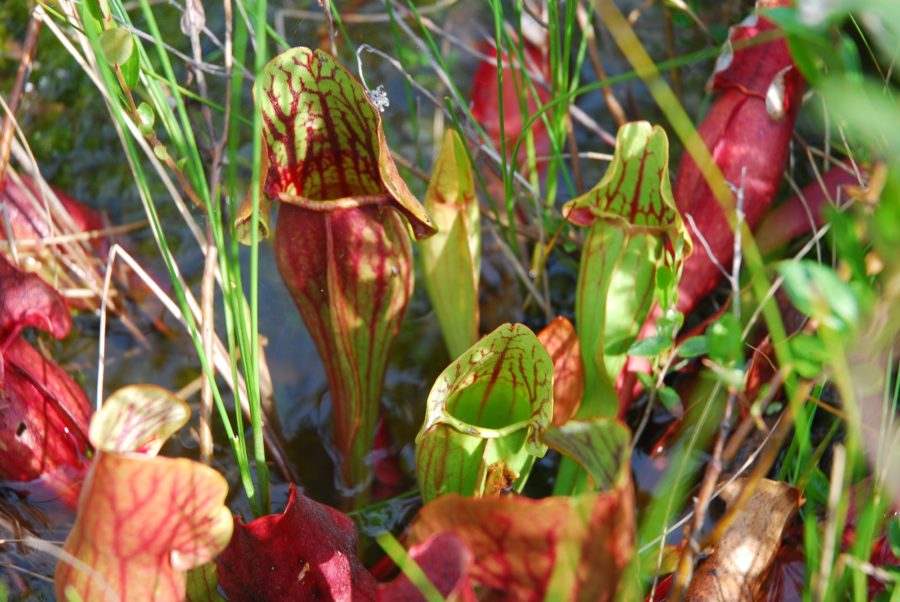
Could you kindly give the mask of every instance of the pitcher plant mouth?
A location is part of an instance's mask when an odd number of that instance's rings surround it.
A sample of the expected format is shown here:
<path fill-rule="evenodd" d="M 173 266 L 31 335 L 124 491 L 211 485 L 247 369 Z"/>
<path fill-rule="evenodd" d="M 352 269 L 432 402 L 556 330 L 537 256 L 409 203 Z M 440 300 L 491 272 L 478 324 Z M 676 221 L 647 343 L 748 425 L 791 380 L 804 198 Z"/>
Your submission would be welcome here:
<path fill-rule="evenodd" d="M 331 211 L 354 208 L 371 205 L 385 205 L 394 201 L 394 197 L 386 193 L 367 195 L 359 195 L 323 200 L 310 199 L 302 196 L 280 193 L 276 197 L 280 202 L 287 203 L 305 209 L 313 211 Z"/>
<path fill-rule="evenodd" d="M 384 196 L 409 222 L 417 239 L 437 232 L 432 221 L 399 174 L 388 147 L 379 110 L 372 102 L 363 86 L 336 60 L 324 51 L 298 47 L 278 55 L 266 67 L 254 86 L 254 96 L 263 116 L 268 168 L 263 191 L 271 198 L 303 206 L 312 203 L 324 203 L 356 197 Z"/>
<path fill-rule="evenodd" d="M 544 455 L 548 448 L 539 437 L 550 425 L 553 412 L 553 367 L 548 353 L 534 334 L 522 324 L 507 324 L 501 326 L 471 347 L 441 373 L 428 397 L 425 422 L 416 438 L 416 462 L 422 497 L 426 501 L 447 493 L 478 496 L 492 494 L 488 490 L 491 475 L 500 474 L 517 491 L 524 486 L 536 458 Z"/>
<path fill-rule="evenodd" d="M 589 191 L 566 204 L 562 211 L 569 221 L 588 228 L 580 260 L 575 310 L 576 323 L 584 367 L 584 395 L 576 416 L 584 418 L 621 415 L 627 408 L 620 405 L 615 383 L 627 359 L 630 346 L 637 340 L 641 325 L 655 304 L 668 308 L 674 296 L 674 287 L 684 259 L 692 250 L 691 238 L 675 206 L 668 174 L 668 140 L 664 130 L 647 122 L 634 122 L 623 125 L 618 131 L 613 159 L 601 180 Z M 663 270 L 673 275 L 668 286 L 658 287 L 657 276 Z"/>
<path fill-rule="evenodd" d="M 475 436 L 486 439 L 492 439 L 505 437 L 527 427 L 531 424 L 531 420 L 525 420 L 496 429 L 474 426 L 449 415 L 436 424 L 445 424 L 454 428 L 462 433 Z M 425 434 L 421 432 L 417 438 L 417 441 Z"/>

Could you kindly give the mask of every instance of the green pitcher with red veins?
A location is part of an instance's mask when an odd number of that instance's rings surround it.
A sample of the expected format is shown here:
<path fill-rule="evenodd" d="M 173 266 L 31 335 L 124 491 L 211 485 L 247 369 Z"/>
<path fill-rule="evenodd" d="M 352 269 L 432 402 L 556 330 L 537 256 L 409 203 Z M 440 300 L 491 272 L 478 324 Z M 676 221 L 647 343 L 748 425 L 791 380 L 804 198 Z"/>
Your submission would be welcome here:
<path fill-rule="evenodd" d="M 553 364 L 547 351 L 531 330 L 521 324 L 504 324 L 472 346 L 441 373 L 428 396 L 424 423 L 416 438 L 416 468 L 423 501 L 427 502 L 442 494 L 455 493 L 468 496 L 487 496 L 499 494 L 506 490 L 520 491 L 527 479 L 536 458 L 543 456 L 547 449 L 540 436 L 551 424 L 553 413 Z"/>
<path fill-rule="evenodd" d="M 582 250 L 577 288 L 575 314 L 585 373 L 584 394 L 577 417 L 616 416 L 620 410 L 614 383 L 627 358 L 627 352 L 638 336 L 640 328 L 661 290 L 672 297 L 683 258 L 691 252 L 691 240 L 673 200 L 668 172 L 668 141 L 664 130 L 647 122 L 633 122 L 624 125 L 618 130 L 614 156 L 606 173 L 597 185 L 583 195 L 569 202 L 563 209 L 563 215 L 575 224 L 588 227 Z M 657 279 L 663 267 L 670 276 L 665 287 Z"/>
<path fill-rule="evenodd" d="M 281 205 L 275 231 L 275 249 L 278 268 L 320 353 L 330 385 L 333 411 L 333 442 L 340 457 L 340 475 L 343 487 L 358 500 L 364 498 L 371 472 L 366 462 L 372 446 L 387 360 L 413 289 L 411 244 L 405 219 L 418 239 L 435 233 L 429 217 L 399 175 L 391 157 L 384 134 L 379 110 L 372 104 L 364 88 L 330 54 L 301 47 L 289 50 L 270 62 L 256 80 L 253 97 L 262 113 L 267 165 L 263 194 Z"/>

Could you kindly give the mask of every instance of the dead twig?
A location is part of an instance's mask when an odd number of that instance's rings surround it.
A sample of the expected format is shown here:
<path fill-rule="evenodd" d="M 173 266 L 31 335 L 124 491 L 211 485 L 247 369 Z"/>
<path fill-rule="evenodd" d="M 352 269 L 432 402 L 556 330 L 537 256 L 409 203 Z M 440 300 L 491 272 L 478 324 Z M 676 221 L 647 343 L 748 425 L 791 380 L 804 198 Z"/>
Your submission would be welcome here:
<path fill-rule="evenodd" d="M 729 432 L 731 416 L 737 395 L 737 391 L 730 391 L 727 399 L 721 426 L 714 444 L 712 456 L 709 461 L 696 499 L 694 516 L 692 521 L 685 530 L 685 544 L 682 549 L 669 598 L 674 601 L 682 599 L 693 576 L 695 557 L 700 551 L 697 540 L 697 536 L 702 530 L 708 508 L 723 467 L 723 448 Z"/>

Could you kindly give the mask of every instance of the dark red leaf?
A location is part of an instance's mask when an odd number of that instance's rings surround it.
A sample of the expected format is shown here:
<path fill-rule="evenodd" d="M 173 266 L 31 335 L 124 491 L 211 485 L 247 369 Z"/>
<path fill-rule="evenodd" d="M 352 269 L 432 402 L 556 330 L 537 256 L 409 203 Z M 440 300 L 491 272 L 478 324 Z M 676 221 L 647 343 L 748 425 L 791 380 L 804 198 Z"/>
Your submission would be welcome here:
<path fill-rule="evenodd" d="M 237 517 L 234 533 L 229 545 L 217 561 L 220 584 L 230 600 L 256 600 L 260 601 L 309 600 L 363 601 L 376 599 L 376 582 L 356 556 L 357 534 L 352 519 L 337 510 L 316 502 L 297 492 L 295 486 L 291 484 L 289 501 L 283 514 L 265 516 L 245 524 Z"/>
<path fill-rule="evenodd" d="M 30 327 L 46 331 L 56 338 L 64 338 L 71 328 L 71 316 L 64 300 L 58 292 L 36 275 L 22 271 L 9 262 L 5 255 L 0 254 L 0 346 L 4 344 L 5 339 L 16 336 L 20 329 Z"/>
<path fill-rule="evenodd" d="M 401 468 L 399 454 L 393 445 L 393 441 L 386 420 L 381 416 L 376 426 L 372 452 L 370 456 L 374 478 L 373 482 L 372 497 L 375 501 L 391 497 L 402 493 L 405 479 Z"/>
<path fill-rule="evenodd" d="M 524 44 L 526 64 L 521 66 L 517 60 L 511 60 L 507 52 L 501 55 L 503 66 L 503 132 L 500 125 L 499 112 L 500 105 L 496 48 L 486 42 L 478 50 L 490 58 L 481 61 L 474 73 L 472 87 L 472 116 L 483 127 L 497 149 L 501 148 L 501 135 L 505 135 L 509 153 L 523 131 L 524 120 L 519 102 L 519 94 L 527 96 L 527 120 L 537 112 L 538 106 L 526 85 L 522 70 L 540 72 L 547 79 L 548 71 L 548 61 L 542 49 L 526 40 Z M 546 154 L 549 148 L 549 137 L 542 119 L 532 125 L 536 155 Z M 546 103 L 551 96 L 547 90 L 538 85 L 537 92 L 542 103 Z M 518 158 L 520 165 L 524 163 L 526 148 L 523 142 Z"/>
<path fill-rule="evenodd" d="M 46 238 L 53 235 L 54 231 L 48 218 L 48 212 L 32 201 L 32 196 L 40 203 L 42 195 L 34 181 L 26 175 L 20 174 L 23 186 L 19 185 L 8 177 L 4 179 L 0 193 L 0 199 L 5 204 L 6 210 L 0 217 L 0 236 L 7 237 L 7 225 L 14 239 L 25 239 L 36 240 Z M 59 190 L 54 189 L 55 194 L 69 215 L 76 230 L 81 231 L 101 230 L 109 226 L 102 214 L 78 201 Z M 109 246 L 109 241 L 101 236 L 93 240 L 92 245 L 98 253 L 105 254 Z"/>
<path fill-rule="evenodd" d="M 858 183 L 848 162 L 833 168 L 823 175 L 821 183 L 817 180 L 806 186 L 800 195 L 792 197 L 768 213 L 762 221 L 756 234 L 756 239 L 762 253 L 767 253 L 823 224 L 825 220 L 825 210 L 833 202 L 847 201 L 847 195 L 842 193 L 842 188 Z"/>
<path fill-rule="evenodd" d="M 805 557 L 798 543 L 792 545 L 782 545 L 779 549 L 771 568 L 767 586 L 767 591 L 764 599 L 768 602 L 800 602 L 803 598 L 803 593 L 805 589 L 806 566 Z"/>
<path fill-rule="evenodd" d="M 43 329 L 58 338 L 65 336 L 71 328 L 71 318 L 63 298 L 38 276 L 21 271 L 0 253 L 0 407 L 0 480 L 29 481 L 40 478 L 69 505 L 74 506 L 77 501 L 80 483 L 86 470 L 87 433 L 91 407 L 82 390 L 60 367 L 39 353 L 18 335 L 21 329 L 29 327 Z"/>
<path fill-rule="evenodd" d="M 451 602 L 475 602 L 475 596 L 468 575 L 472 562 L 472 555 L 461 539 L 452 533 L 442 533 L 429 538 L 420 544 L 412 546 L 409 551 L 409 555 L 422 569 L 441 594 Z M 379 586 L 378 597 L 379 602 L 416 602 L 425 600 L 418 588 L 402 573 L 392 581 Z"/>
<path fill-rule="evenodd" d="M 88 446 L 87 433 L 91 407 L 83 392 L 65 371 L 39 353 L 21 338 L 14 338 L 2 354 L 0 381 L 2 400 L 0 407 L 0 447 L 4 448 L 0 458 L 0 478 L 17 481 L 29 481 L 44 476 L 50 487 L 70 506 L 74 506 L 77 501 L 80 484 L 87 467 L 86 453 Z"/>
<path fill-rule="evenodd" d="M 727 181 L 736 187 L 743 187 L 743 208 L 746 223 L 753 228 L 770 206 L 780 185 L 793 129 L 802 96 L 803 80 L 794 66 L 784 39 L 778 39 L 734 50 L 729 63 L 721 59 L 712 83 L 713 90 L 722 92 L 697 130 Z M 675 182 L 674 195 L 679 211 L 692 216 L 697 224 L 691 235 L 704 238 L 716 259 L 722 266 L 730 266 L 733 252 L 733 233 L 723 212 L 695 162 L 685 153 Z M 688 314 L 721 280 L 721 272 L 701 245 L 695 245 L 694 253 L 686 261 L 679 289 L 678 309 Z M 742 25 L 732 28 L 730 38 L 733 42 L 751 40 L 775 29 L 775 24 L 762 17 L 752 17 Z"/>

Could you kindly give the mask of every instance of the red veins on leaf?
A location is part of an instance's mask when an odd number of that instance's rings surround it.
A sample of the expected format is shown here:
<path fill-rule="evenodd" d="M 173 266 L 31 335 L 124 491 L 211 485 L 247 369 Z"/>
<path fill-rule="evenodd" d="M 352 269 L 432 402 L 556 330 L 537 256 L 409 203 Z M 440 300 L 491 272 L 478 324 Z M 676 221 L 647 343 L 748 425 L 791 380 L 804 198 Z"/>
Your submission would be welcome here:
<path fill-rule="evenodd" d="M 384 375 L 390 351 L 413 288 L 411 244 L 403 215 L 419 238 L 435 233 L 435 228 L 400 176 L 390 155 L 379 112 L 360 83 L 329 54 L 305 48 L 294 48 L 273 59 L 256 81 L 253 94 L 263 116 L 267 159 L 264 191 L 268 198 L 282 202 L 275 233 L 275 261 L 324 362 L 331 389 L 335 446 L 341 457 L 341 485 L 363 497 L 372 473 L 365 462 L 372 447 Z"/>
<path fill-rule="evenodd" d="M 458 535 L 475 556 L 471 579 L 495 591 L 497 600 L 535 601 L 548 599 L 597 601 L 614 599 L 634 550 L 634 523 L 632 494 L 629 486 L 598 494 L 587 494 L 577 497 L 554 497 L 538 500 L 514 496 L 486 498 L 470 498 L 452 494 L 438 497 L 423 508 L 412 528 L 413 539 L 422 540 L 436 533 L 449 532 Z"/>
<path fill-rule="evenodd" d="M 751 43 L 756 37 L 769 34 L 777 27 L 764 17 L 751 16 L 742 24 L 731 29 L 729 45 L 740 49 L 725 52 L 720 58 L 711 85 L 719 96 L 697 130 L 728 182 L 742 191 L 742 207 L 746 222 L 752 229 L 771 205 L 779 188 L 788 154 L 790 140 L 802 96 L 803 81 L 791 58 L 784 38 L 761 43 Z M 704 238 L 719 264 L 727 267 L 731 265 L 734 237 L 725 215 L 693 159 L 686 153 L 679 168 L 674 188 L 676 204 L 683 215 L 691 215 L 697 226 L 690 231 L 695 238 Z M 721 272 L 702 245 L 695 245 L 695 252 L 686 260 L 679 290 L 678 309 L 688 314 L 720 282 Z"/>
<path fill-rule="evenodd" d="M 542 49 L 526 40 L 523 45 L 526 62 L 522 66 L 515 57 L 511 61 L 508 52 L 501 53 L 503 68 L 503 126 L 501 130 L 497 59 L 497 49 L 492 45 L 484 42 L 478 50 L 489 57 L 480 62 L 473 77 L 471 102 L 472 117 L 484 128 L 497 150 L 501 149 L 501 138 L 505 137 L 508 154 L 523 131 L 523 126 L 526 120 L 537 113 L 538 107 L 526 84 L 523 70 L 539 73 L 547 80 L 549 74 L 548 61 Z M 536 155 L 546 154 L 549 149 L 549 136 L 540 118 L 531 127 L 534 137 Z M 537 85 L 537 94 L 543 104 L 550 99 L 549 91 Z M 527 114 L 523 116 L 519 99 L 522 94 L 527 101 Z M 522 143 L 518 158 L 520 165 L 524 163 L 526 148 Z"/>
<path fill-rule="evenodd" d="M 29 481 L 40 478 L 71 507 L 75 505 L 86 468 L 85 453 L 88 447 L 87 433 L 91 407 L 85 395 L 74 381 L 56 364 L 39 353 L 18 334 L 26 327 L 42 329 L 57 338 L 67 336 L 72 323 L 65 302 L 55 290 L 38 277 L 21 271 L 0 254 L 0 392 L 2 399 L 0 406 L 0 478 L 17 481 Z"/>

